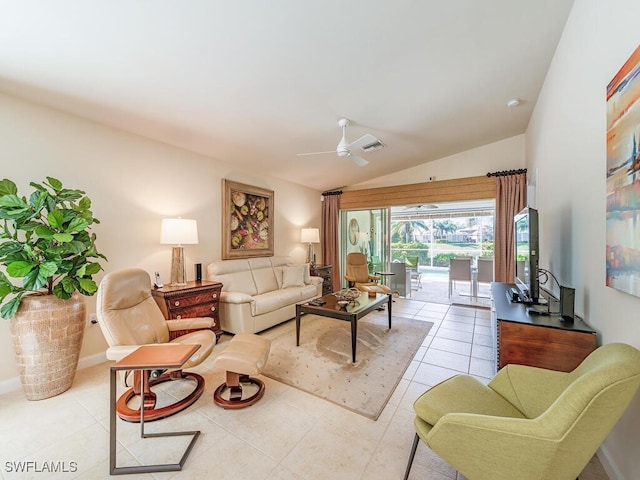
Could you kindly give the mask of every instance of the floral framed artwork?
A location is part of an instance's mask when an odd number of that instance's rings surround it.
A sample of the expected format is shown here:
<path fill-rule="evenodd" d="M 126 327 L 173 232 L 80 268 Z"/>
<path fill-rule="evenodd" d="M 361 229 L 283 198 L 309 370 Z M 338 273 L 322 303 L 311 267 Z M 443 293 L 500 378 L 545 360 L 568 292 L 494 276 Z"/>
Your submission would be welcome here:
<path fill-rule="evenodd" d="M 222 179 L 223 208 L 222 223 L 222 259 L 229 259 L 265 256 L 274 256 L 273 228 L 274 200 L 274 191 L 266 189 Z"/>
<path fill-rule="evenodd" d="M 607 88 L 607 161 L 606 184 L 607 189 L 606 212 L 606 285 L 636 296 L 640 295 L 640 214 L 640 45 L 632 54 L 609 84 Z"/>

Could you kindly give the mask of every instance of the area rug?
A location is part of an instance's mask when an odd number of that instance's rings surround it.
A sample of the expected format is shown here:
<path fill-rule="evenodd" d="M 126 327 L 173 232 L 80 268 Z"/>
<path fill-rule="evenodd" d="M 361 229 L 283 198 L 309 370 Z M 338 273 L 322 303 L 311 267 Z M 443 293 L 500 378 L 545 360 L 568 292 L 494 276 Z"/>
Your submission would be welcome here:
<path fill-rule="evenodd" d="M 349 322 L 307 314 L 302 317 L 300 347 L 295 346 L 295 324 L 272 339 L 270 355 L 263 374 L 278 381 L 307 392 L 374 420 L 378 418 L 433 324 L 428 322 L 393 316 L 392 329 L 388 329 L 388 316 L 385 312 L 367 315 L 358 322 L 357 363 L 351 363 L 351 326 Z"/>

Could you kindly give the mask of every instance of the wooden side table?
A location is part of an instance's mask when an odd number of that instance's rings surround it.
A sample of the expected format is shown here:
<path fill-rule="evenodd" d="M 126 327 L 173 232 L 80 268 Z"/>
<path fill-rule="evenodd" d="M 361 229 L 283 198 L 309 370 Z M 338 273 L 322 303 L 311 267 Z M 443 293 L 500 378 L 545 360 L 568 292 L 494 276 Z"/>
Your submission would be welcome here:
<path fill-rule="evenodd" d="M 167 320 L 177 320 L 195 317 L 210 317 L 214 319 L 214 325 L 212 329 L 218 341 L 222 333 L 218 315 L 220 294 L 223 284 L 218 282 L 200 281 L 202 282 L 188 282 L 186 286 L 166 286 L 152 290 L 152 295 Z M 181 335 L 194 331 L 195 330 L 183 330 L 169 333 L 171 341 Z"/>
<path fill-rule="evenodd" d="M 310 265 L 310 275 L 313 276 L 322 277 L 323 279 L 322 296 L 327 295 L 333 293 L 332 280 L 332 265 Z"/>
<path fill-rule="evenodd" d="M 117 444 L 116 391 L 116 379 L 118 370 L 147 370 L 180 369 L 184 364 L 201 346 L 196 344 L 160 344 L 140 346 L 133 352 L 123 358 L 110 367 L 110 475 L 172 471 L 178 471 L 182 469 L 193 447 L 201 432 L 197 431 L 166 432 L 158 433 L 144 433 L 144 409 L 141 404 L 140 418 L 141 438 L 179 436 L 185 436 L 189 435 L 193 437 L 183 454 L 182 458 L 178 463 L 168 464 L 142 465 L 118 467 L 116 458 Z M 141 380 L 141 391 L 143 391 L 143 381 Z M 145 376 L 140 374 L 141 379 Z"/>

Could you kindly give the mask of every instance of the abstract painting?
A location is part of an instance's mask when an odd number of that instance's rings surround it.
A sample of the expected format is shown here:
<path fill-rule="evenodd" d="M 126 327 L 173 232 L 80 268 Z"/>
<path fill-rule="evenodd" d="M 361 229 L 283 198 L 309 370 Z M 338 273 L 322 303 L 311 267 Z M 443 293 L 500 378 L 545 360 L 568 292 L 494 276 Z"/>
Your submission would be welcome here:
<path fill-rule="evenodd" d="M 608 85 L 606 94 L 607 110 L 606 232 L 606 286 L 640 297 L 640 106 L 640 45 L 625 63 Z"/>

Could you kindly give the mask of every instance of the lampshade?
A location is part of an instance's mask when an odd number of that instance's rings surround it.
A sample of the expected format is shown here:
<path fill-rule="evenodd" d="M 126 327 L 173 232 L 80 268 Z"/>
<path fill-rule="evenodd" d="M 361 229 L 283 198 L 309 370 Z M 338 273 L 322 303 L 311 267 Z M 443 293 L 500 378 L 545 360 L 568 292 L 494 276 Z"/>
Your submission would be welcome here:
<path fill-rule="evenodd" d="M 301 243 L 320 243 L 319 232 L 319 228 L 303 228 L 301 231 Z"/>
<path fill-rule="evenodd" d="M 178 218 L 173 218 L 171 219 L 163 219 L 161 225 L 161 235 L 160 244 L 167 244 L 180 245 L 191 244 L 198 244 L 197 220 Z"/>

